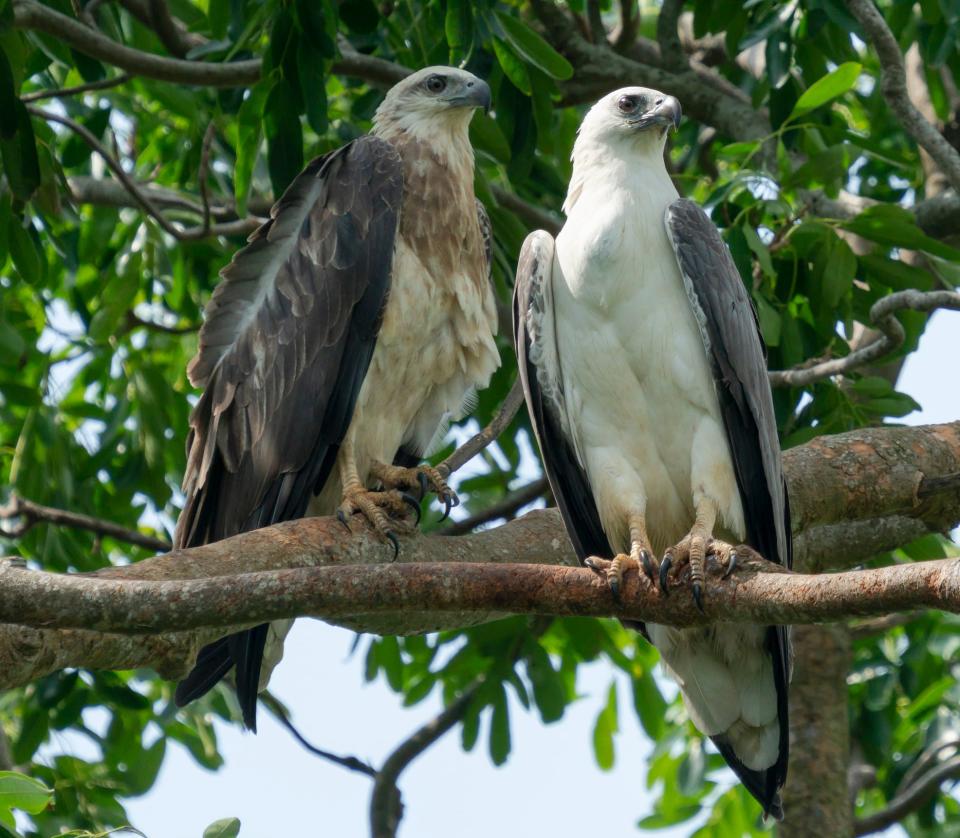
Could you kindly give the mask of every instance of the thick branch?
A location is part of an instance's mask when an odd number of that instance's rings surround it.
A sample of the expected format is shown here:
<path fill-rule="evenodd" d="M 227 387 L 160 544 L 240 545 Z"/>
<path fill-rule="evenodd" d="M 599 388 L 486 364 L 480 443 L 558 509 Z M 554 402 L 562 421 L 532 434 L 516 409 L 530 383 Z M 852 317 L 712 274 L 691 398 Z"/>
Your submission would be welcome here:
<path fill-rule="evenodd" d="M 664 0 L 657 20 L 656 33 L 661 59 L 665 67 L 674 70 L 683 70 L 687 65 L 687 59 L 681 44 L 678 23 L 684 0 Z"/>
<path fill-rule="evenodd" d="M 803 366 L 781 371 L 771 371 L 769 375 L 771 385 L 775 387 L 803 387 L 829 377 L 848 373 L 880 359 L 896 350 L 905 341 L 905 330 L 893 314 L 898 311 L 909 310 L 928 312 L 942 308 L 960 311 L 960 292 L 950 291 L 939 291 L 923 292 L 915 290 L 905 290 L 890 294 L 874 303 L 870 311 L 870 320 L 879 333 L 875 340 L 843 357 L 826 361 L 809 366 Z"/>
<path fill-rule="evenodd" d="M 871 0 L 847 0 L 847 6 L 860 23 L 867 37 L 874 47 L 880 61 L 882 74 L 881 87 L 885 98 L 907 132 L 930 154 L 956 191 L 960 194 L 960 154 L 924 116 L 913 103 L 908 95 L 903 57 L 896 40 L 882 15 Z"/>
<path fill-rule="evenodd" d="M 14 0 L 14 26 L 51 35 L 84 54 L 125 70 L 133 75 L 181 84 L 216 87 L 250 86 L 259 80 L 261 73 L 261 59 L 253 59 L 224 63 L 216 63 L 163 57 L 124 46 L 79 22 L 33 0 Z M 409 74 L 409 69 L 395 63 L 347 49 L 341 43 L 341 57 L 330 67 L 333 73 L 356 77 L 377 84 L 393 84 Z"/>
<path fill-rule="evenodd" d="M 921 523 L 926 531 L 946 531 L 960 521 L 960 491 L 936 480 L 960 471 L 960 423 L 929 427 L 869 429 L 817 440 L 786 452 L 784 458 L 797 530 L 894 516 Z M 145 560 L 133 565 L 99 572 L 96 576 L 108 579 L 201 579 L 285 568 L 334 567 L 390 563 L 393 550 L 365 528 L 351 535 L 330 519 L 306 519 L 255 531 L 233 539 Z M 0 688 L 14 687 L 66 666 L 115 669 L 149 666 L 169 677 L 180 677 L 190 666 L 199 646 L 222 634 L 224 629 L 135 637 L 84 631 L 24 628 L 18 625 L 0 626 Z M 505 525 L 476 534 L 453 538 L 417 535 L 405 539 L 398 562 L 454 562 L 576 564 L 576 560 L 556 510 L 537 510 Z M 410 612 L 382 614 L 356 613 L 332 621 L 358 630 L 402 634 L 464 626 L 488 621 L 516 607 L 505 600 L 488 612 Z M 370 601 L 369 580 L 380 576 L 355 568 L 366 601 Z M 818 555 L 817 566 L 843 565 L 847 557 L 834 555 L 832 562 Z M 575 589 L 591 590 L 591 578 L 574 576 Z M 603 591 L 594 590 L 595 604 L 612 608 Z M 676 608 L 689 603 L 688 597 L 679 596 Z M 23 576 L 43 577 L 32 572 L 15 571 Z M 10 619 L 25 619 L 18 609 Z M 937 490 L 927 495 L 924 484 Z"/>

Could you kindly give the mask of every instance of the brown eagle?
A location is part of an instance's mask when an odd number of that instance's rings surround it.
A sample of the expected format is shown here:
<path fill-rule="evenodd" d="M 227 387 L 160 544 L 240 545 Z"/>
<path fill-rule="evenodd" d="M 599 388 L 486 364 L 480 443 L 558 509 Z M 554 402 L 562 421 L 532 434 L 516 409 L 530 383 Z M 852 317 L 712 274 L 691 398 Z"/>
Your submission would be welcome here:
<path fill-rule="evenodd" d="M 263 224 L 226 268 L 208 306 L 197 352 L 187 371 L 192 384 L 205 389 L 191 416 L 184 489 L 187 499 L 176 528 L 175 547 L 191 547 L 305 515 L 362 514 L 397 548 L 394 529 L 408 505 L 420 506 L 405 490 L 432 488 L 448 508 L 457 498 L 436 470 L 415 463 L 444 432 L 446 422 L 467 410 L 475 388 L 485 387 L 500 361 L 494 337 L 498 315 L 489 275 L 489 222 L 474 194 L 474 157 L 467 130 L 474 109 L 491 105 L 488 84 L 466 71 L 432 66 L 410 75 L 391 89 L 375 114 L 372 132 L 312 161 L 287 189 Z M 176 687 L 176 703 L 181 706 L 204 694 L 233 669 L 244 724 L 255 730 L 257 696 L 280 656 L 290 622 L 260 625 L 202 648 L 192 672 Z"/>

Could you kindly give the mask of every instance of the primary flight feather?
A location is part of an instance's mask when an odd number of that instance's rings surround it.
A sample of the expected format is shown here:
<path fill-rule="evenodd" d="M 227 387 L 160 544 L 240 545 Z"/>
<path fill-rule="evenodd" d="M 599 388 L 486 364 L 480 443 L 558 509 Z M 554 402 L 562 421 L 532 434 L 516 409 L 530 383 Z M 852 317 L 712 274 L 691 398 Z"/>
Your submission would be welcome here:
<path fill-rule="evenodd" d="M 184 487 L 187 501 L 176 526 L 175 547 L 190 547 L 305 515 L 363 514 L 395 548 L 406 507 L 419 505 L 406 491 L 432 487 L 448 507 L 456 498 L 437 471 L 427 466 L 414 467 L 450 419 L 460 416 L 500 363 L 494 337 L 498 315 L 489 275 L 489 225 L 473 191 L 474 157 L 467 130 L 474 109 L 490 105 L 490 87 L 467 71 L 431 66 L 394 85 L 378 108 L 371 133 L 311 162 L 280 198 L 267 221 L 227 266 L 207 308 L 198 353 L 188 368 L 190 381 L 204 390 L 191 416 Z M 245 725 L 255 729 L 257 696 L 279 658 L 289 622 L 261 626 L 217 641 L 200 651 L 194 670 L 177 686 L 176 699 L 180 706 L 204 694 L 233 669 Z"/>
<path fill-rule="evenodd" d="M 791 566 L 789 513 L 764 349 L 751 302 L 717 229 L 697 204 L 679 197 L 663 162 L 665 138 L 681 117 L 677 100 L 644 87 L 618 89 L 599 101 L 584 118 L 574 147 L 572 175 L 565 204 L 566 222 L 556 239 L 539 230 L 525 240 L 518 267 L 514 304 L 515 343 L 526 399 L 552 490 L 579 558 L 607 575 L 616 596 L 624 570 L 639 568 L 665 595 L 682 570 L 689 573 L 693 597 L 702 604 L 708 559 L 732 572 L 737 554 L 728 542 L 745 543 L 771 561 Z M 719 624 L 686 630 L 652 624 L 636 625 L 655 646 L 680 686 L 691 720 L 708 736 L 767 813 L 782 817 L 780 797 L 788 762 L 787 688 L 790 671 L 789 637 L 783 627 Z"/>

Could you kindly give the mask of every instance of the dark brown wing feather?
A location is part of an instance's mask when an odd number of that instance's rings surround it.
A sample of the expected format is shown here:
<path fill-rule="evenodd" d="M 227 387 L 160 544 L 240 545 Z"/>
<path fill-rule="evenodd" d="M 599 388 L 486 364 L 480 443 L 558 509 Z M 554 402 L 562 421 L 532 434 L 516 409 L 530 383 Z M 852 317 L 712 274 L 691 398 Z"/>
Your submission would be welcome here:
<path fill-rule="evenodd" d="M 612 557 L 612 551 L 603 529 L 586 472 L 580 463 L 573 446 L 562 431 L 562 383 L 559 376 L 559 361 L 553 368 L 548 358 L 557 358 L 554 341 L 552 301 L 549 287 L 554 251 L 554 239 L 544 231 L 537 231 L 526 238 L 520 255 L 514 291 L 513 308 L 514 345 L 528 410 L 540 450 L 545 472 L 578 558 L 582 561 L 589 556 Z M 540 384 L 545 381 L 548 385 L 546 391 Z"/>
<path fill-rule="evenodd" d="M 368 135 L 310 163 L 285 192 L 266 221 L 226 268 L 209 304 L 198 353 L 187 370 L 192 383 L 205 389 L 191 417 L 184 490 L 188 496 L 175 533 L 176 547 L 194 546 L 304 515 L 310 498 L 322 488 L 333 465 L 371 359 L 388 290 L 403 184 L 400 156 L 391 144 Z M 259 672 L 267 625 L 214 643 L 200 654 L 196 667 L 177 688 L 177 703 L 187 703 L 210 689 L 233 665 L 237 665 L 237 688 L 247 725 L 254 728 Z"/>
<path fill-rule="evenodd" d="M 695 310 L 713 373 L 746 521 L 747 543 L 771 561 L 792 567 L 792 548 L 789 508 L 771 392 L 767 375 L 765 351 L 755 311 L 731 257 L 714 224 L 696 203 L 682 198 L 669 206 L 666 216 L 667 231 L 674 248 L 691 304 Z M 763 772 L 749 770 L 739 761 L 729 746 L 718 742 L 718 748 L 748 788 L 773 815 L 779 807 L 778 791 L 785 781 L 788 758 L 788 717 L 787 694 L 792 658 L 787 628 L 769 627 L 766 643 L 774 664 L 780 728 L 780 755 L 775 765 Z"/>

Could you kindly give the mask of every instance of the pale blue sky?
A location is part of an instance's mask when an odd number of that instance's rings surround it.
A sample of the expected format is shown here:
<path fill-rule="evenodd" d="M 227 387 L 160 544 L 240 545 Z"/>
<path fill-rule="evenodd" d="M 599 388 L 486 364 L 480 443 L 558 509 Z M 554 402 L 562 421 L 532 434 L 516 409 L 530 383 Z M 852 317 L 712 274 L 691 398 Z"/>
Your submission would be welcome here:
<path fill-rule="evenodd" d="M 611 773 L 598 770 L 590 745 L 593 725 L 612 678 L 611 668 L 597 664 L 584 668 L 578 688 L 583 696 L 558 723 L 546 727 L 514 701 L 511 706 L 513 749 L 507 764 L 496 769 L 487 756 L 484 736 L 470 755 L 461 751 L 458 731 L 452 732 L 405 771 L 400 783 L 407 809 L 399 833 L 407 838 L 477 838 L 548 835 L 554 838 L 637 836 L 636 822 L 650 812 L 652 801 L 644 782 L 649 743 L 634 717 L 625 682 L 621 681 L 621 731 L 616 740 L 617 762 Z M 143 798 L 128 802 L 131 821 L 151 838 L 198 838 L 207 824 L 223 816 L 241 817 L 241 838 L 273 838 L 314 835 L 330 838 L 359 838 L 367 834 L 368 779 L 308 755 L 267 713 L 261 711 L 261 732 L 254 736 L 220 724 L 220 743 L 227 765 L 215 774 L 198 767 L 180 746 L 172 746 L 155 788 Z M 356 755 L 378 765 L 395 745 L 441 707 L 436 696 L 406 711 L 384 683 L 362 684 L 362 655 L 347 659 L 353 634 L 316 621 L 299 620 L 288 640 L 285 659 L 275 673 L 270 688 L 288 705 L 303 733 L 317 745 L 339 753 Z M 960 395 L 943 374 L 960 359 L 960 314 L 935 314 L 916 354 L 906 364 L 899 388 L 921 403 L 923 410 L 904 419 L 909 424 L 946 422 L 960 417 Z M 690 824 L 650 834 L 668 838 L 689 835 Z"/>

